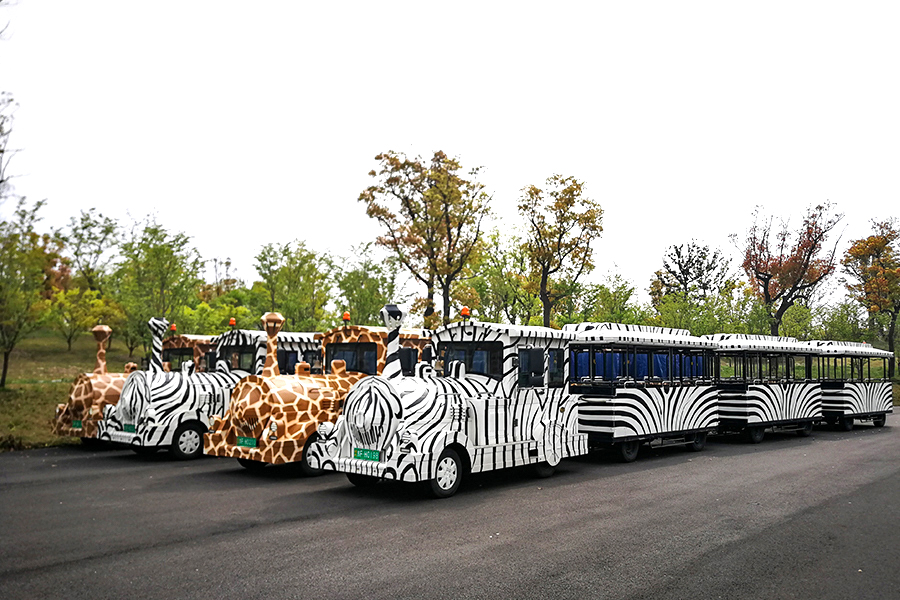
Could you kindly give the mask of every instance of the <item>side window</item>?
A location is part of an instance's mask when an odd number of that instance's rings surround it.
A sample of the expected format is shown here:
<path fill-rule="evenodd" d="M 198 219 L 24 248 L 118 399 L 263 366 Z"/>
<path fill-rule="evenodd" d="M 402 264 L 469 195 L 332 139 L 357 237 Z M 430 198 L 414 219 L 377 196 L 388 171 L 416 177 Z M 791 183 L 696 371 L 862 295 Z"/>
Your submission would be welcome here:
<path fill-rule="evenodd" d="M 586 378 L 590 378 L 590 350 L 583 348 L 570 350 L 570 381 L 576 382 Z"/>
<path fill-rule="evenodd" d="M 400 361 L 402 374 L 405 376 L 413 376 L 415 372 L 415 368 L 418 358 L 418 350 L 414 348 L 402 347 L 400 349 Z"/>
<path fill-rule="evenodd" d="M 652 355 L 653 376 L 665 380 L 669 380 L 669 369 L 668 352 L 657 352 Z"/>
<path fill-rule="evenodd" d="M 519 349 L 519 362 L 518 381 L 519 387 L 543 387 L 544 359 L 544 352 L 540 349 Z"/>
<path fill-rule="evenodd" d="M 277 358 L 280 374 L 293 374 L 295 371 L 295 367 L 298 361 L 298 352 L 285 350 L 279 348 L 277 351 Z"/>
<path fill-rule="evenodd" d="M 558 349 L 553 349 L 548 351 L 548 386 L 552 388 L 563 387 L 565 376 L 564 365 L 564 350 Z"/>
<path fill-rule="evenodd" d="M 302 354 L 304 362 L 307 362 L 310 366 L 310 374 L 322 374 L 323 368 L 321 357 L 321 352 L 318 350 L 305 350 Z"/>

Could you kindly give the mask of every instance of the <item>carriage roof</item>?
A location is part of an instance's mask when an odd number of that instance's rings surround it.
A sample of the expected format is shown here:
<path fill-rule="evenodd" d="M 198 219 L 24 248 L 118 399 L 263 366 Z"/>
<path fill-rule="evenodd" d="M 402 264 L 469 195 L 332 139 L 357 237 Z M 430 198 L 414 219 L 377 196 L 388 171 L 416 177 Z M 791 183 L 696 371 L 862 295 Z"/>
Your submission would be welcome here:
<path fill-rule="evenodd" d="M 366 332 L 378 335 L 379 337 L 386 338 L 388 334 L 388 328 L 383 326 L 355 325 L 343 325 L 328 330 L 323 333 L 316 334 L 316 339 L 319 340 L 330 337 L 335 334 L 348 331 L 355 331 Z M 430 339 L 432 335 L 432 331 L 428 329 L 412 328 L 402 328 L 399 330 L 401 338 L 408 339 Z"/>
<path fill-rule="evenodd" d="M 230 330 L 218 336 L 218 347 L 233 345 L 248 345 L 265 344 L 267 337 L 266 332 L 261 330 Z M 318 346 L 319 342 L 317 336 L 322 335 L 315 332 L 282 332 L 277 333 L 277 341 L 285 343 L 304 344 L 312 346 Z"/>
<path fill-rule="evenodd" d="M 869 344 L 865 343 L 827 340 L 814 340 L 805 343 L 808 345 L 815 348 L 818 353 L 829 355 L 840 355 L 869 357 L 890 358 L 894 355 L 891 352 L 875 348 Z"/>
<path fill-rule="evenodd" d="M 600 323 L 586 323 L 567 325 L 563 329 L 575 333 L 575 339 L 580 342 L 633 345 L 637 346 L 662 347 L 715 348 L 716 344 L 709 340 L 691 335 L 688 330 L 671 328 L 604 322 Z"/>
<path fill-rule="evenodd" d="M 714 341 L 717 345 L 717 351 L 757 351 L 799 353 L 815 354 L 820 353 L 818 349 L 796 339 L 792 337 L 749 334 L 739 334 L 719 333 L 701 337 Z"/>

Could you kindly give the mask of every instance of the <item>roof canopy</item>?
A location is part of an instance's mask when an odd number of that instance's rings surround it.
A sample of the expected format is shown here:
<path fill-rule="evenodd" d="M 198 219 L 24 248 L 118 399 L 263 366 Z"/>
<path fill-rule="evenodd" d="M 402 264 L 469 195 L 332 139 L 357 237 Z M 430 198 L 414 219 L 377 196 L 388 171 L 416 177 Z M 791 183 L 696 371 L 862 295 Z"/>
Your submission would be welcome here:
<path fill-rule="evenodd" d="M 564 330 L 574 333 L 576 341 L 622 345 L 673 348 L 682 347 L 700 349 L 717 347 L 713 341 L 691 335 L 688 330 L 681 329 L 603 322 L 605 323 L 584 323 L 564 326 Z"/>

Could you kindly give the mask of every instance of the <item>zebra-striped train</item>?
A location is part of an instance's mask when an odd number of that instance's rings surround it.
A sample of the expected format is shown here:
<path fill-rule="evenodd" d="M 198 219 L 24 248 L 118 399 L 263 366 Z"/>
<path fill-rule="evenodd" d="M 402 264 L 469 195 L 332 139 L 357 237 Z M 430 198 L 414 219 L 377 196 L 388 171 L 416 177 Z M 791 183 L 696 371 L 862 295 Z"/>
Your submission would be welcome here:
<path fill-rule="evenodd" d="M 118 405 L 106 407 L 98 428 L 98 437 L 103 440 L 127 444 L 138 453 L 150 453 L 162 448 L 169 448 L 174 456 L 183 459 L 197 458 L 202 455 L 203 437 L 212 418 L 224 414 L 229 405 L 233 388 L 240 379 L 249 375 L 261 373 L 266 354 L 266 332 L 239 330 L 229 331 L 215 339 L 216 351 L 207 355 L 207 364 L 215 366 L 209 372 L 195 373 L 192 362 L 185 362 L 179 372 L 163 371 L 162 356 L 163 337 L 169 324 L 166 320 L 153 318 L 149 322 L 152 338 L 152 351 L 149 372 L 137 371 L 130 374 L 124 385 Z M 294 364 L 319 354 L 319 345 L 313 333 L 279 333 L 280 349 L 278 359 L 285 370 L 294 368 Z"/>
<path fill-rule="evenodd" d="M 399 346 L 389 338 L 389 366 L 382 375 L 361 380 L 349 391 L 343 414 L 336 422 L 319 425 L 319 440 L 309 446 L 309 463 L 316 468 L 345 472 L 352 483 L 365 486 L 383 478 L 410 482 L 427 481 L 435 497 L 453 495 L 467 473 L 531 464 L 540 476 L 550 475 L 561 458 L 585 454 L 589 447 L 612 446 L 624 461 L 634 461 L 642 444 L 682 444 L 697 452 L 704 447 L 709 433 L 743 432 L 751 442 L 760 442 L 766 429 L 780 429 L 808 436 L 814 423 L 822 420 L 852 426 L 853 419 L 868 420 L 881 427 L 891 407 L 890 383 L 885 379 L 889 354 L 865 344 L 826 342 L 801 343 L 792 338 L 727 334 L 695 337 L 685 330 L 609 323 L 585 323 L 558 330 L 463 321 L 436 329 L 432 339 L 438 358 L 432 367 L 428 358 L 416 367 L 415 377 L 401 377 L 396 355 Z M 399 328 L 402 313 L 390 305 L 382 313 L 389 330 Z"/>

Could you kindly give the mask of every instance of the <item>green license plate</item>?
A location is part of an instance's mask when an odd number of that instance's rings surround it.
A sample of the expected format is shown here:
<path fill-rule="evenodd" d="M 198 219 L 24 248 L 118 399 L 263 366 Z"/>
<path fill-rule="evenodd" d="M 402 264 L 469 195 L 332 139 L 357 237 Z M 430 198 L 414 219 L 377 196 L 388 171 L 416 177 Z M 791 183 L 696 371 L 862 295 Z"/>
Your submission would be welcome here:
<path fill-rule="evenodd" d="M 372 461 L 380 461 L 380 452 L 381 451 L 377 450 L 354 448 L 354 458 Z"/>
<path fill-rule="evenodd" d="M 74 429 L 82 429 L 82 421 L 80 420 L 73 420 L 72 427 Z"/>
<path fill-rule="evenodd" d="M 136 433 L 136 428 L 134 424 L 124 424 L 123 428 L 125 433 Z"/>
<path fill-rule="evenodd" d="M 237 436 L 237 445 L 241 447 L 256 448 L 257 446 L 257 439 L 250 437 L 243 437 Z"/>

